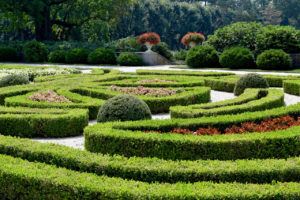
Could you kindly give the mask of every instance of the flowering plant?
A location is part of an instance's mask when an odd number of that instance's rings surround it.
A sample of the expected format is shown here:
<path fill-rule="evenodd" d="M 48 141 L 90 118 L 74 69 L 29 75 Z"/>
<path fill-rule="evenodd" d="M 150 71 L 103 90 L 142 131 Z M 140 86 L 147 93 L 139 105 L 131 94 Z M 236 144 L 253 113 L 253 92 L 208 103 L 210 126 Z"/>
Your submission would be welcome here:
<path fill-rule="evenodd" d="M 49 91 L 41 91 L 30 96 L 29 99 L 35 101 L 43 102 L 47 102 L 64 103 L 71 103 L 73 102 L 69 99 L 63 96 L 59 95 L 53 91 L 51 90 L 47 90 Z"/>
<path fill-rule="evenodd" d="M 197 32 L 193 33 L 188 33 L 182 38 L 181 43 L 186 46 L 190 46 L 191 42 L 193 42 L 197 45 L 201 44 L 204 40 L 205 42 L 205 36 L 203 34 L 199 33 L 195 33 Z"/>
<path fill-rule="evenodd" d="M 145 45 L 146 42 L 148 42 L 152 45 L 156 45 L 161 42 L 160 36 L 156 33 L 153 32 L 149 33 L 145 33 L 139 36 L 138 38 L 138 42 L 141 46 Z"/>

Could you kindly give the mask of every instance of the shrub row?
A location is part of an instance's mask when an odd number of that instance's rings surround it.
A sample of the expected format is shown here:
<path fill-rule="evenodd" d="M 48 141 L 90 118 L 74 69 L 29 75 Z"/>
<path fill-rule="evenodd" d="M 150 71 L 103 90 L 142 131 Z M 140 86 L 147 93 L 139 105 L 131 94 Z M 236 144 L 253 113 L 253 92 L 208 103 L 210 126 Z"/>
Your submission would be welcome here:
<path fill-rule="evenodd" d="M 154 121 L 152 120 L 135 122 L 98 124 L 91 127 L 87 127 L 84 132 L 85 138 L 85 147 L 88 151 L 115 154 L 120 154 L 129 157 L 133 156 L 150 157 L 155 157 L 174 160 L 181 159 L 193 160 L 202 159 L 214 159 L 225 160 L 261 158 L 286 158 L 292 156 L 297 156 L 300 154 L 299 141 L 299 127 L 293 128 L 289 130 L 265 133 L 254 133 L 238 135 L 195 136 L 191 135 L 184 136 L 177 134 L 164 134 L 178 128 L 196 130 L 200 127 L 207 127 L 218 128 L 224 130 L 233 125 L 238 125 L 244 122 L 259 122 L 263 120 L 275 117 L 288 115 L 293 116 L 300 116 L 300 104 L 290 106 L 272 109 L 264 111 L 250 112 L 234 115 L 224 115 L 213 117 L 205 117 L 186 120 L 187 119 L 158 120 Z M 161 131 L 163 134 L 151 132 L 147 134 L 143 131 Z"/>
<path fill-rule="evenodd" d="M 234 73 L 224 72 L 210 72 L 192 71 L 182 71 L 184 70 L 179 71 L 163 70 L 139 70 L 139 69 L 135 72 L 139 75 L 177 75 L 194 76 L 204 76 L 202 77 L 211 76 L 225 76 L 234 75 Z"/>
<path fill-rule="evenodd" d="M 152 183 L 152 184 L 118 178 L 111 178 L 104 176 L 99 176 L 87 173 L 81 173 L 41 163 L 35 163 L 16 158 L 13 158 L 9 156 L 1 155 L 0 158 L 2 164 L 0 167 L 0 193 L 3 198 L 8 199 L 25 199 L 29 197 L 32 199 L 109 199 L 200 199 L 271 199 L 275 197 L 279 199 L 296 199 L 300 197 L 299 192 L 299 183 L 279 183 L 258 185 L 254 184 L 222 183 L 202 182 L 192 184 L 180 183 L 173 184 L 165 183 Z"/>
<path fill-rule="evenodd" d="M 58 94 L 63 96 L 71 100 L 73 102 L 71 103 L 66 103 L 44 102 L 40 102 L 29 99 L 30 98 L 28 97 L 38 92 L 27 93 L 29 94 L 10 97 L 6 98 L 5 101 L 5 106 L 12 107 L 19 107 L 40 108 L 50 108 L 77 109 L 88 109 L 89 111 L 89 118 L 92 119 L 96 119 L 99 109 L 104 102 L 104 100 L 92 98 L 90 97 L 80 95 L 73 92 L 72 93 L 72 89 L 57 89 L 59 90 L 55 90 Z M 40 91 L 45 91 L 41 89 L 40 89 Z"/>
<path fill-rule="evenodd" d="M 199 103 L 207 103 L 210 99 L 210 88 L 204 87 L 195 87 L 191 88 L 184 88 L 184 91 L 171 96 L 163 97 L 155 97 L 138 95 L 137 97 L 143 100 L 149 107 L 152 113 L 160 113 L 169 111 L 169 107 L 177 105 L 187 105 Z M 104 87 L 91 88 L 79 87 L 72 91 L 82 95 L 89 96 L 93 98 L 108 99 L 118 95 L 123 94 L 123 93 L 116 91 L 111 91 Z"/>
<path fill-rule="evenodd" d="M 77 171 L 84 172 L 94 173 L 98 175 L 106 175 L 112 177 L 118 177 L 146 182 L 166 182 L 170 183 L 183 182 L 213 181 L 218 182 L 263 183 L 271 183 L 275 180 L 284 182 L 299 181 L 300 175 L 296 163 L 299 161 L 300 157 L 284 159 L 248 160 L 224 161 L 207 161 L 203 160 L 193 161 L 170 161 L 154 158 L 144 158 L 134 157 L 128 158 L 120 156 L 116 156 L 112 157 L 107 155 L 96 154 L 86 151 L 79 150 L 60 145 L 50 144 L 44 144 L 26 139 L 15 138 L 6 136 L 0 136 L 0 153 L 24 159 L 33 162 L 42 162 Z"/>
<path fill-rule="evenodd" d="M 284 92 L 290 94 L 300 96 L 300 80 L 285 80 L 283 84 Z"/>
<path fill-rule="evenodd" d="M 171 118 L 192 118 L 206 116 L 212 116 L 230 114 L 234 114 L 246 112 L 250 112 L 270 109 L 278 107 L 284 106 L 284 95 L 283 91 L 274 89 L 266 90 L 260 89 L 262 90 L 256 90 L 257 94 L 256 99 L 254 99 L 244 103 L 236 105 L 226 105 L 226 100 L 223 107 L 211 108 L 207 108 L 205 104 L 184 106 L 178 106 L 170 108 Z M 244 100 L 246 95 L 239 100 Z M 229 100 L 229 102 L 234 102 L 233 100 Z"/>
<path fill-rule="evenodd" d="M 25 137 L 61 137 L 74 136 L 82 134 L 83 130 L 88 124 L 88 111 L 86 110 L 74 109 L 70 110 L 64 109 L 40 109 L 24 108 L 20 107 L 16 108 L 0 107 L 0 130 L 1 134 L 6 135 Z"/>

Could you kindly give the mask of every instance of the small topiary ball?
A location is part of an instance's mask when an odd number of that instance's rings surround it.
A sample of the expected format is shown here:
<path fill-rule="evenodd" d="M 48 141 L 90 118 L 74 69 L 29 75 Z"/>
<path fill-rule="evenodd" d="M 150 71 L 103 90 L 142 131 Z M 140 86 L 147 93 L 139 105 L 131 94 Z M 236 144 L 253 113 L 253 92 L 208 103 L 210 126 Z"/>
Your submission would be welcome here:
<path fill-rule="evenodd" d="M 86 64 L 87 62 L 89 51 L 86 49 L 75 48 L 75 49 L 70 50 L 66 55 L 66 62 L 72 64 Z"/>
<path fill-rule="evenodd" d="M 239 95 L 243 93 L 246 88 L 268 88 L 269 86 L 269 85 L 266 79 L 262 76 L 258 74 L 254 73 L 249 73 L 251 74 L 247 74 L 241 77 L 237 82 L 234 89 L 234 94 L 238 96 Z"/>
<path fill-rule="evenodd" d="M 233 47 L 231 48 L 226 50 L 221 54 L 220 59 L 220 63 L 222 66 L 222 67 L 234 69 L 251 68 L 255 68 L 256 66 L 254 56 L 252 52 L 248 49 L 243 47 Z"/>
<path fill-rule="evenodd" d="M 197 68 L 214 67 L 218 67 L 219 65 L 219 57 L 217 52 L 213 47 L 209 46 L 195 46 L 197 47 L 192 47 L 188 52 L 186 57 L 186 61 L 187 65 L 193 68 Z"/>
<path fill-rule="evenodd" d="M 101 107 L 98 114 L 97 118 L 97 122 L 119 121 L 133 121 L 138 120 L 151 119 L 152 117 L 151 112 L 148 106 L 145 102 L 138 98 L 133 96 L 127 95 L 120 95 L 112 98 L 106 101 Z"/>
<path fill-rule="evenodd" d="M 66 56 L 67 52 L 63 50 L 58 50 L 51 52 L 49 56 L 49 62 L 56 63 L 65 63 L 66 61 Z"/>
<path fill-rule="evenodd" d="M 32 62 L 42 62 L 47 61 L 48 51 L 44 44 L 40 42 L 34 41 L 28 41 L 30 42 L 26 42 L 24 46 L 24 53 L 27 60 L 27 61 Z"/>
<path fill-rule="evenodd" d="M 142 66 L 144 65 L 143 58 L 142 60 L 141 56 L 131 53 L 122 53 L 118 56 L 117 60 L 118 64 L 122 66 Z"/>
<path fill-rule="evenodd" d="M 9 86 L 18 85 L 29 84 L 30 82 L 29 83 L 29 78 L 27 74 L 23 74 L 22 73 L 18 74 L 11 74 L 3 77 L 0 81 L 0 87 L 4 87 Z"/>
<path fill-rule="evenodd" d="M 273 49 L 271 50 L 267 50 L 258 56 L 257 61 L 257 65 L 259 69 L 270 70 L 282 70 L 291 69 L 292 67 L 292 60 L 289 54 L 280 49 Z"/>
<path fill-rule="evenodd" d="M 115 64 L 117 63 L 116 59 L 116 55 L 114 51 L 114 50 L 111 49 L 99 48 L 89 54 L 88 59 L 88 63 L 93 64 Z"/>

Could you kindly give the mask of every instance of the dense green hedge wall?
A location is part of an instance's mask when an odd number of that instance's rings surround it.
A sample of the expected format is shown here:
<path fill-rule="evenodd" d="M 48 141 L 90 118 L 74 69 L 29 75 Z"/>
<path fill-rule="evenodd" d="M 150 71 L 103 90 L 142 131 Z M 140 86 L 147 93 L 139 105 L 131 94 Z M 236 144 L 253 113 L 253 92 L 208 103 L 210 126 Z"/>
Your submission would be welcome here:
<path fill-rule="evenodd" d="M 261 183 L 272 183 L 273 180 L 288 182 L 289 181 L 299 181 L 300 177 L 300 173 L 296 164 L 299 160 L 299 157 L 284 159 L 249 160 L 221 161 L 216 160 L 212 161 L 199 160 L 197 161 L 170 161 L 154 158 L 148 158 L 134 157 L 128 158 L 120 156 L 116 156 L 112 157 L 108 155 L 97 154 L 86 151 L 79 150 L 60 145 L 50 144 L 44 144 L 26 139 L 15 138 L 4 136 L 0 136 L 0 153 L 17 157 L 33 162 L 42 162 L 77 171 L 94 173 L 98 175 L 104 175 L 148 182 L 164 182 L 175 183 L 180 181 L 185 182 L 211 181 L 222 182 Z"/>
<path fill-rule="evenodd" d="M 300 80 L 286 80 L 288 81 L 284 81 L 283 86 L 285 94 L 286 93 L 294 95 L 300 96 Z"/>
<path fill-rule="evenodd" d="M 296 199 L 300 197 L 299 192 L 299 183 L 282 183 L 264 184 L 262 185 L 254 184 L 222 183 L 202 182 L 192 184 L 180 183 L 173 184 L 165 183 L 154 183 L 152 184 L 118 178 L 110 178 L 106 176 L 98 176 L 94 174 L 74 172 L 66 169 L 40 163 L 35 163 L 22 160 L 23 159 L 13 158 L 9 156 L 1 155 L 0 158 L 1 162 L 0 171 L 0 193 L 3 198 L 8 199 L 28 199 L 29 196 L 31 200 L 50 199 L 171 199 L 198 199 L 202 198 L 207 199 L 269 199 L 276 197 L 279 199 Z"/>
<path fill-rule="evenodd" d="M 168 134 L 146 133 L 140 131 L 149 130 L 167 132 L 177 128 L 184 128 L 192 130 L 196 130 L 200 127 L 206 127 L 219 128 L 223 130 L 230 126 L 239 124 L 245 122 L 259 122 L 262 120 L 285 115 L 296 116 L 300 116 L 300 104 L 295 105 L 256 112 L 249 112 L 233 115 L 224 115 L 213 117 L 205 117 L 192 119 L 152 120 L 135 122 L 98 124 L 94 126 L 86 128 L 84 132 L 86 149 L 93 152 L 97 152 L 113 154 L 119 154 L 127 156 L 156 157 L 175 160 L 180 159 L 196 160 L 199 159 L 213 159 L 226 160 L 250 158 L 286 158 L 292 156 L 298 156 L 300 152 L 298 127 L 293 128 L 288 130 L 269 133 L 254 133 L 239 135 L 230 135 L 202 136 L 184 136 L 177 134 Z"/>
<path fill-rule="evenodd" d="M 74 109 L 70 110 L 54 109 L 40 109 L 24 108 L 20 107 L 16 108 L 0 107 L 0 130 L 1 134 L 6 135 L 18 136 L 25 137 L 63 137 L 80 135 L 83 131 L 84 127 L 88 126 L 88 114 L 87 110 Z"/>
<path fill-rule="evenodd" d="M 246 112 L 250 112 L 270 109 L 278 107 L 284 106 L 284 95 L 283 91 L 274 89 L 268 90 L 256 90 L 256 99 L 253 99 L 248 102 L 241 103 L 237 103 L 237 101 L 232 105 L 226 105 L 225 101 L 223 107 L 209 108 L 205 107 L 205 104 L 196 105 L 182 106 L 171 107 L 170 110 L 171 118 L 192 118 L 206 116 L 212 116 L 228 114 L 234 114 Z M 248 96 L 243 96 L 240 101 L 243 102 L 245 98 L 248 98 Z M 261 99 L 259 96 L 262 95 L 267 95 Z M 233 102 L 233 100 L 228 100 L 229 102 Z M 252 94 L 249 95 L 253 96 Z"/>

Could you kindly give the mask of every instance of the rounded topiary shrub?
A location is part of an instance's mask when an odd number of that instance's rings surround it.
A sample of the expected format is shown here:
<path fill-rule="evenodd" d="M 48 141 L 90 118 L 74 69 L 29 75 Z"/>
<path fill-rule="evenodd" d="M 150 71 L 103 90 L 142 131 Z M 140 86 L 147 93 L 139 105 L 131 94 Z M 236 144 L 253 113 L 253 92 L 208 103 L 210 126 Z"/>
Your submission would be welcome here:
<path fill-rule="evenodd" d="M 47 61 L 47 58 L 48 52 L 44 44 L 40 42 L 34 41 L 29 41 L 31 42 L 26 42 L 24 46 L 24 53 L 27 61 L 32 62 L 42 62 Z"/>
<path fill-rule="evenodd" d="M 198 46 L 191 48 L 188 52 L 186 57 L 186 61 L 187 65 L 193 68 L 215 67 L 219 66 L 219 57 L 217 52 L 213 47 L 209 46 Z"/>
<path fill-rule="evenodd" d="M 143 61 L 141 57 L 142 56 L 137 55 L 133 53 L 122 53 L 118 56 L 117 60 L 118 64 L 122 66 L 140 66 L 144 65 Z"/>
<path fill-rule="evenodd" d="M 67 52 L 66 57 L 66 62 L 72 64 L 86 64 L 87 62 L 88 57 L 89 53 L 90 52 L 86 49 L 74 48 L 76 49 L 73 49 Z"/>
<path fill-rule="evenodd" d="M 150 119 L 152 118 L 150 109 L 146 103 L 140 99 L 136 97 L 128 95 L 120 95 L 112 98 L 106 101 L 101 107 L 98 114 L 97 120 L 98 122 L 119 121 L 132 121 L 139 120 Z"/>
<path fill-rule="evenodd" d="M 282 50 L 277 50 L 273 49 L 271 50 L 267 50 L 265 51 L 257 57 L 257 64 L 258 68 L 268 70 L 273 70 L 280 69 L 282 70 L 287 69 L 291 69 L 292 67 L 292 60 L 289 54 L 286 53 Z"/>
<path fill-rule="evenodd" d="M 18 55 L 16 49 L 9 47 L 0 47 L 0 62 L 14 62 L 19 60 Z"/>
<path fill-rule="evenodd" d="M 51 52 L 49 55 L 49 62 L 56 63 L 65 63 L 66 61 L 66 56 L 67 52 L 63 50 L 58 50 Z"/>
<path fill-rule="evenodd" d="M 251 74 L 247 74 L 241 77 L 237 82 L 234 89 L 234 94 L 238 96 L 239 95 L 243 93 L 246 88 L 268 88 L 269 86 L 269 85 L 266 79 L 261 75 L 254 73 L 249 73 Z"/>
<path fill-rule="evenodd" d="M 5 76 L 0 79 L 0 87 L 4 87 L 8 86 L 17 85 L 29 84 L 29 78 L 27 74 L 23 74 L 22 73 L 18 74 L 12 74 Z"/>
<path fill-rule="evenodd" d="M 225 50 L 220 57 L 220 63 L 222 67 L 224 67 L 234 69 L 239 69 L 252 68 L 256 67 L 254 56 L 252 52 L 248 49 L 243 47 L 232 47 L 232 48 Z"/>
<path fill-rule="evenodd" d="M 115 64 L 117 63 L 116 59 L 116 55 L 114 51 L 114 50 L 111 49 L 99 48 L 89 54 L 88 59 L 88 63 L 93 64 Z"/>

